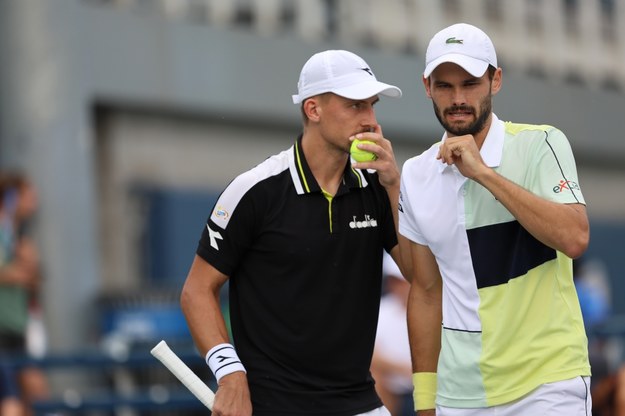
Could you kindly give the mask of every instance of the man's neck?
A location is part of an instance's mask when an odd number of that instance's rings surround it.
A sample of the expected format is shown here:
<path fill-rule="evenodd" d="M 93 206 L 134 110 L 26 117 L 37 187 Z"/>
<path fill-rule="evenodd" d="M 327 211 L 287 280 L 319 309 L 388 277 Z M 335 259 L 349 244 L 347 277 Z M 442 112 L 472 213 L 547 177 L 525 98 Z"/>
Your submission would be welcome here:
<path fill-rule="evenodd" d="M 313 175 L 321 188 L 330 194 L 335 196 L 343 176 L 348 157 L 347 153 L 341 152 L 340 150 L 330 147 L 319 137 L 304 134 L 302 141 L 302 149 L 309 167 Z"/>

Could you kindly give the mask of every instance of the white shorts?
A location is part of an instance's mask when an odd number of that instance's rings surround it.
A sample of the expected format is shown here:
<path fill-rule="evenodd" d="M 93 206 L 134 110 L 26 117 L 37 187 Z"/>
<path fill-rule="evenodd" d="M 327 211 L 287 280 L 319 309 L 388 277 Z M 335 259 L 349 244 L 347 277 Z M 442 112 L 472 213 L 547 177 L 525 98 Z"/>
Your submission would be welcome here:
<path fill-rule="evenodd" d="M 383 406 L 368 412 L 359 414 L 354 416 L 391 416 L 390 412 L 386 409 L 387 408 Z"/>
<path fill-rule="evenodd" d="M 518 400 L 502 405 L 485 408 L 450 408 L 437 405 L 436 410 L 436 416 L 537 416 L 591 416 L 592 402 L 590 391 L 590 377 L 580 377 L 542 385 L 530 393 Z"/>

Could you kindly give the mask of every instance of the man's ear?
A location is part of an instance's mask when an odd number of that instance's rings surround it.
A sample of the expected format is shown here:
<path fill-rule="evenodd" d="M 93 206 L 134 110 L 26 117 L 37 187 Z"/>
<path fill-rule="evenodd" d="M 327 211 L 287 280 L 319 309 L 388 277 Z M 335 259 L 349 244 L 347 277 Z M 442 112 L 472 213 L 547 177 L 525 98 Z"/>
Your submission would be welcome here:
<path fill-rule="evenodd" d="M 314 121 L 318 121 L 321 113 L 321 109 L 319 105 L 320 103 L 316 96 L 305 100 L 303 106 L 304 112 L 309 120 Z"/>
<path fill-rule="evenodd" d="M 501 68 L 497 68 L 493 76 L 493 79 L 491 85 L 491 93 L 492 95 L 496 95 L 498 93 L 502 86 L 502 70 Z"/>
<path fill-rule="evenodd" d="M 428 78 L 422 76 L 422 81 L 425 89 L 426 95 L 429 98 L 433 98 L 431 97 L 430 84 L 430 80 L 429 76 Z"/>

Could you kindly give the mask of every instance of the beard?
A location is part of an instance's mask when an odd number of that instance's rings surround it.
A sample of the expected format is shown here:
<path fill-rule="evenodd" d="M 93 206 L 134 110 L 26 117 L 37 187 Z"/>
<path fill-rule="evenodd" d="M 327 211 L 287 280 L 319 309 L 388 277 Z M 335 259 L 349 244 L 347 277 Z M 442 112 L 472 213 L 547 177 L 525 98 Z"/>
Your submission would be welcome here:
<path fill-rule="evenodd" d="M 467 125 L 456 125 L 446 122 L 443 116 L 445 114 L 461 111 L 469 113 L 476 117 L 476 111 L 474 107 L 466 106 L 453 106 L 445 109 L 444 114 L 433 100 L 433 104 L 434 112 L 439 122 L 451 136 L 475 135 L 483 130 L 492 111 L 492 96 L 490 93 L 480 102 L 479 114 L 473 122 Z"/>

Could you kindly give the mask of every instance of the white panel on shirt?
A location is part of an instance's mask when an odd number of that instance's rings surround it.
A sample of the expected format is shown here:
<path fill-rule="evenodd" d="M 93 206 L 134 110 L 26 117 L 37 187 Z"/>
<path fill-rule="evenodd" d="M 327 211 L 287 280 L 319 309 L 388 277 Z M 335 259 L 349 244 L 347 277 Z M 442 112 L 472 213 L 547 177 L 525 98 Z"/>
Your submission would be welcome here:
<path fill-rule="evenodd" d="M 232 181 L 220 196 L 211 215 L 211 220 L 221 228 L 225 229 L 237 206 L 242 198 L 254 185 L 268 178 L 279 174 L 289 167 L 290 160 L 293 160 L 292 154 L 293 150 L 291 148 L 269 158 L 264 161 L 255 167 L 241 174 Z"/>
<path fill-rule="evenodd" d="M 407 161 L 404 165 L 401 177 L 401 207 L 399 225 L 400 233 L 416 243 L 428 246 L 436 257 L 443 280 L 443 325 L 448 328 L 471 331 L 481 331 L 481 323 L 478 315 L 479 297 L 474 274 L 465 226 L 463 193 L 466 180 L 458 171 L 455 166 L 441 166 L 441 162 L 435 158 L 439 147 L 435 145 L 420 155 Z"/>

